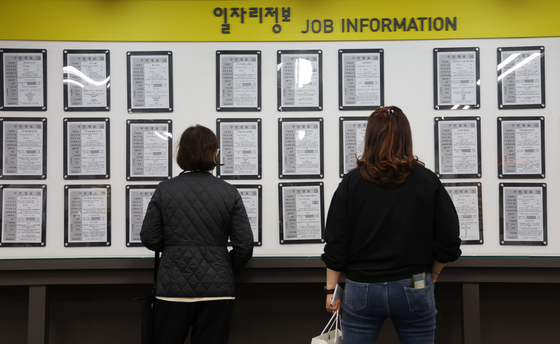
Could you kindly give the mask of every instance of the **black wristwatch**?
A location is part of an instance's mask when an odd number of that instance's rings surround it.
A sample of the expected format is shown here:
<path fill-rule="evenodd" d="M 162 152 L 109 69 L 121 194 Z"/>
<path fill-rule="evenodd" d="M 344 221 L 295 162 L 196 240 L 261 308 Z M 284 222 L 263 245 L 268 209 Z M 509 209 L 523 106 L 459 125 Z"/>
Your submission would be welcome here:
<path fill-rule="evenodd" d="M 335 290 L 336 289 L 328 289 L 326 288 L 328 287 L 324 286 L 325 295 L 333 294 Z"/>

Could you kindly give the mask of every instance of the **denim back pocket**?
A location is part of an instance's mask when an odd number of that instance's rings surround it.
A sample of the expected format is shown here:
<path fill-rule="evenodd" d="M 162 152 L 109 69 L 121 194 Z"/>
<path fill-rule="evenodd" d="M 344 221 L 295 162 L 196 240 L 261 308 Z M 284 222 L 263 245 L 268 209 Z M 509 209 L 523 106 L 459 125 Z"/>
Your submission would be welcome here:
<path fill-rule="evenodd" d="M 353 311 L 357 311 L 366 308 L 368 288 L 368 283 L 358 283 L 347 279 L 344 291 L 343 302 L 349 309 Z"/>
<path fill-rule="evenodd" d="M 434 284 L 430 283 L 427 287 L 423 288 L 415 288 L 403 287 L 408 301 L 409 311 L 415 313 L 419 315 L 423 315 L 431 311 L 435 307 L 434 296 Z"/>

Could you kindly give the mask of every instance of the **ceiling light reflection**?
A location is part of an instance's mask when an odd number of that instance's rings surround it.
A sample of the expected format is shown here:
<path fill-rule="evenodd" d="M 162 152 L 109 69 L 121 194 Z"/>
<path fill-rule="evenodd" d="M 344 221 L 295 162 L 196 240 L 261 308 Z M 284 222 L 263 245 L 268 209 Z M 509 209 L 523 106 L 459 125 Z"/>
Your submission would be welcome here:
<path fill-rule="evenodd" d="M 498 65 L 497 68 L 498 72 L 500 70 L 509 63 L 520 55 L 520 53 L 515 53 L 511 55 L 505 60 Z"/>
<path fill-rule="evenodd" d="M 92 85 L 97 86 L 101 86 L 109 83 L 110 77 L 109 75 L 105 80 L 101 81 L 95 81 L 90 78 L 80 71 L 74 67 L 70 66 L 66 66 L 64 67 L 63 68 L 63 73 L 74 75 L 80 78 L 86 82 Z"/>
<path fill-rule="evenodd" d="M 540 53 L 534 53 L 519 63 L 514 66 L 498 77 L 498 82 L 509 74 L 516 70 L 520 68 L 524 65 L 528 63 L 532 60 L 543 55 Z"/>
<path fill-rule="evenodd" d="M 74 80 L 69 79 L 65 79 L 64 78 L 63 83 L 73 84 L 82 88 L 86 87 L 82 84 Z"/>
<path fill-rule="evenodd" d="M 166 132 L 162 132 L 162 133 L 155 131 L 154 130 L 155 135 L 156 135 L 162 139 L 164 140 L 168 140 L 172 138 L 172 135 L 170 133 Z"/>
<path fill-rule="evenodd" d="M 312 79 L 313 67 L 311 61 L 301 58 L 297 58 L 295 65 L 295 77 L 297 81 L 297 87 L 302 88 L 306 85 L 310 83 Z"/>

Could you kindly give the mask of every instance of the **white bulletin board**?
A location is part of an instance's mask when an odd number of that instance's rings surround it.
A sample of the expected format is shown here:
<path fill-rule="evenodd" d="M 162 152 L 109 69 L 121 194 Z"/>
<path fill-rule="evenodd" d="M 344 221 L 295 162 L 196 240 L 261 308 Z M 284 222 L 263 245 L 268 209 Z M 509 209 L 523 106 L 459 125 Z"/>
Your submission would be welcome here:
<path fill-rule="evenodd" d="M 145 181 L 126 181 L 126 120 L 171 119 L 173 131 L 173 154 L 181 134 L 188 126 L 199 124 L 216 131 L 216 118 L 262 119 L 262 178 L 258 180 L 228 180 L 231 184 L 262 185 L 262 245 L 254 248 L 255 257 L 318 257 L 323 251 L 323 243 L 290 245 L 279 243 L 279 211 L 278 184 L 282 182 L 278 175 L 278 118 L 322 118 L 324 131 L 324 177 L 320 179 L 290 180 L 290 182 L 322 182 L 324 186 L 325 214 L 328 210 L 331 198 L 340 181 L 339 170 L 339 133 L 340 117 L 368 117 L 371 110 L 339 111 L 338 49 L 384 49 L 384 105 L 399 106 L 409 118 L 412 129 L 415 154 L 433 171 L 434 167 L 434 117 L 480 116 L 482 178 L 443 180 L 452 183 L 482 182 L 484 243 L 480 245 L 462 245 L 463 256 L 560 256 L 560 177 L 560 49 L 560 37 L 545 38 L 463 40 L 291 42 L 170 42 L 152 43 L 130 42 L 18 41 L 0 41 L 0 48 L 43 49 L 47 50 L 47 111 L 0 111 L 0 117 L 46 117 L 48 121 L 47 146 L 47 180 L 1 180 L 0 184 L 47 184 L 47 202 L 46 245 L 42 247 L 0 247 L 0 259 L 15 259 L 151 257 L 152 252 L 142 247 L 126 247 L 126 185 L 145 185 Z M 545 183 L 547 189 L 548 241 L 546 246 L 500 246 L 499 191 L 502 180 L 498 178 L 498 144 L 497 117 L 540 116 L 545 118 L 546 171 L 544 179 L 507 179 L 508 183 Z M 89 117 L 110 118 L 110 178 L 102 182 L 111 185 L 111 245 L 102 247 L 64 247 L 64 185 L 98 184 L 92 180 L 64 180 L 63 175 L 63 119 L 67 117 Z M 497 47 L 545 46 L 546 106 L 540 109 L 499 110 L 498 105 L 497 82 Z M 110 50 L 111 82 L 111 111 L 95 112 L 64 112 L 63 77 L 63 53 L 64 49 L 81 50 Z M 475 110 L 435 110 L 433 103 L 433 48 L 480 47 L 480 108 Z M 173 111 L 162 113 L 127 113 L 127 55 L 128 51 L 171 51 L 173 55 Z M 216 54 L 218 50 L 260 51 L 262 60 L 262 110 L 257 112 L 216 112 Z M 277 105 L 277 54 L 278 50 L 321 50 L 323 106 L 321 111 L 279 111 Z M 173 161 L 172 175 L 176 176 L 182 171 Z"/>

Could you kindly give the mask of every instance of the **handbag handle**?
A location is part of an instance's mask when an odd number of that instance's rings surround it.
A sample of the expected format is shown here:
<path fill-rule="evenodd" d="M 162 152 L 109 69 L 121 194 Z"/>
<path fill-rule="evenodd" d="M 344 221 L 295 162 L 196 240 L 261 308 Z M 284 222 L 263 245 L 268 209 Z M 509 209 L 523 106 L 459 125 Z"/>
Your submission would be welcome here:
<path fill-rule="evenodd" d="M 334 324 L 335 325 L 336 323 L 336 328 L 338 331 L 338 322 L 339 312 L 338 310 L 334 312 L 331 318 L 328 322 L 324 329 L 321 333 L 322 336 L 327 330 L 328 328 L 328 331 L 331 331 Z M 333 319 L 335 319 L 335 322 L 333 322 Z"/>
<path fill-rule="evenodd" d="M 337 313 L 336 322 L 335 333 L 335 337 L 338 337 L 339 325 L 339 320 L 340 316 L 339 311 L 337 308 L 336 315 Z M 342 324 L 340 321 L 340 329 L 342 332 Z"/>

